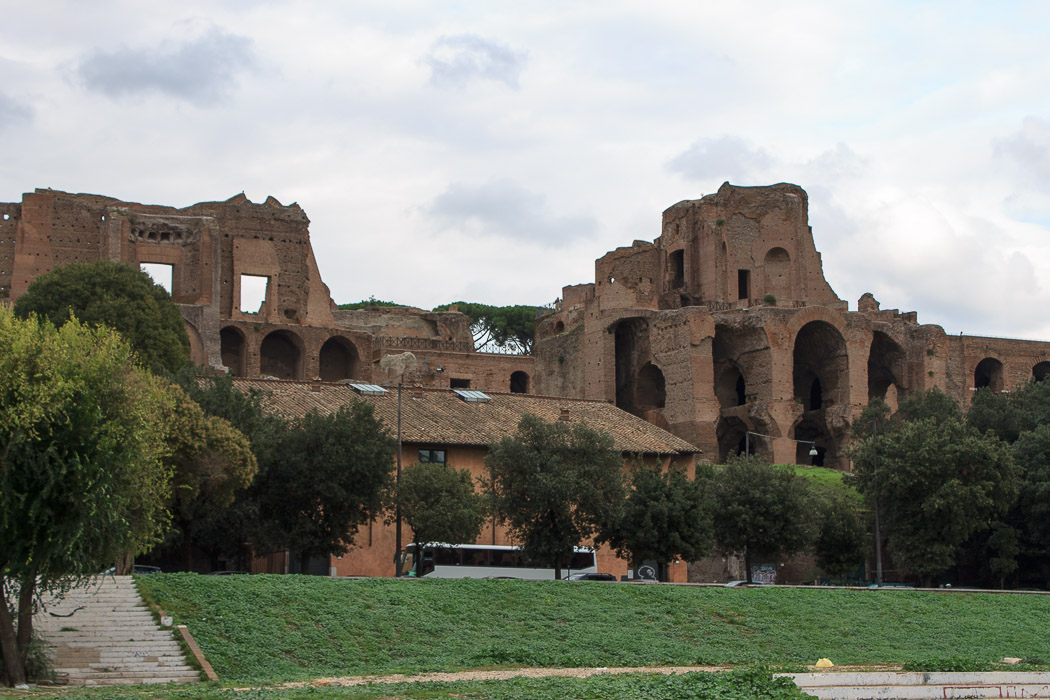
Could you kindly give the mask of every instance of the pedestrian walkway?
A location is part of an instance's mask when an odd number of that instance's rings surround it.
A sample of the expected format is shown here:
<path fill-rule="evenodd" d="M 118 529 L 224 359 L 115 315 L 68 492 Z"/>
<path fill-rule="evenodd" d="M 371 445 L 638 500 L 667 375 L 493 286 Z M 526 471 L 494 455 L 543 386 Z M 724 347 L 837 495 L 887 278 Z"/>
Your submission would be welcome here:
<path fill-rule="evenodd" d="M 60 599 L 44 595 L 42 608 L 34 618 L 34 628 L 51 648 L 51 656 L 56 673 L 73 685 L 122 685 L 156 683 L 184 683 L 200 681 L 200 672 L 189 665 L 171 630 L 160 628 L 145 605 L 130 576 L 104 575 L 92 580 L 90 585 L 72 590 Z"/>
<path fill-rule="evenodd" d="M 1050 672 L 974 672 L 960 673 L 928 672 L 837 672 L 788 674 L 803 691 L 821 700 L 864 700 L 875 699 L 916 700 L 954 698 L 1050 698 Z"/>

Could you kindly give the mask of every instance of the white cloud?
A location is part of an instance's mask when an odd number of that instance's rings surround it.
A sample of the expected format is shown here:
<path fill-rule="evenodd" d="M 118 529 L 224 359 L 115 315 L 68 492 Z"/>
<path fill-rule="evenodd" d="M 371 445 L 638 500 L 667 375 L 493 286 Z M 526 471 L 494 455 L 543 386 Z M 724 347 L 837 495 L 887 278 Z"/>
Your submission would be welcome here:
<path fill-rule="evenodd" d="M 16 100 L 0 92 L 0 132 L 8 127 L 29 122 L 33 119 L 33 110 L 31 106 Z"/>
<path fill-rule="evenodd" d="M 477 80 L 488 80 L 502 83 L 513 89 L 519 89 L 519 79 L 526 60 L 524 53 L 471 34 L 453 36 L 442 36 L 433 45 L 424 60 L 431 70 L 431 81 L 435 86 L 461 88 Z"/>
<path fill-rule="evenodd" d="M 724 135 L 719 137 L 698 140 L 685 151 L 672 159 L 667 165 L 669 171 L 680 174 L 690 179 L 709 181 L 720 178 L 738 184 L 757 184 L 763 181 L 775 161 L 764 148 L 750 146 L 742 138 L 731 135 Z"/>

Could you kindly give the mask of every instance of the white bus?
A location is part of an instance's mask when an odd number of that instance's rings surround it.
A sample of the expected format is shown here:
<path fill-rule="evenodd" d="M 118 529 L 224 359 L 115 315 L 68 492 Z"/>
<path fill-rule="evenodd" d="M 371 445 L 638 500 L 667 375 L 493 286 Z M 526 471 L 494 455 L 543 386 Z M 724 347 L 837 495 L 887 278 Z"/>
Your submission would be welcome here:
<path fill-rule="evenodd" d="M 408 545 L 401 555 L 401 575 L 435 578 L 509 578 L 535 580 L 554 579 L 556 570 L 537 563 L 528 561 L 523 558 L 519 547 L 511 546 L 460 544 L 436 544 L 423 546 L 420 557 L 417 546 L 413 543 Z M 577 573 L 597 573 L 596 557 L 592 547 L 576 547 L 572 556 L 562 560 L 562 578 Z"/>

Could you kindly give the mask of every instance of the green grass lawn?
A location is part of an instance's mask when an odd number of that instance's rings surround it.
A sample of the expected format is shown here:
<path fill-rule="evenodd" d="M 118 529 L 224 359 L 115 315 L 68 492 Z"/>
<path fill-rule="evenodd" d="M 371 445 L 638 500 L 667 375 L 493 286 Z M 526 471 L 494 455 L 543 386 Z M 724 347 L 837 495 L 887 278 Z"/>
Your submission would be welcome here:
<path fill-rule="evenodd" d="M 1041 666 L 1050 662 L 1050 596 L 894 591 L 759 588 L 741 589 L 497 580 L 343 580 L 302 576 L 248 576 L 210 577 L 191 574 L 166 574 L 138 578 L 143 593 L 188 627 L 223 681 L 252 684 L 330 676 L 522 666 L 578 667 L 670 665 L 806 665 L 826 656 L 838 665 L 901 663 L 935 669 L 939 664 L 985 666 L 1011 655 Z"/>

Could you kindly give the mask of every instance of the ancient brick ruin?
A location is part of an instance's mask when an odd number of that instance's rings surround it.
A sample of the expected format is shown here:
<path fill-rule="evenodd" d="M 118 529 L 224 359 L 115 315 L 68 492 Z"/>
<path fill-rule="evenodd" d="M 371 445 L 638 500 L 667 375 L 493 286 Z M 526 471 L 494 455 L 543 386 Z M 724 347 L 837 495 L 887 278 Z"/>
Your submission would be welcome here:
<path fill-rule="evenodd" d="M 378 365 L 383 355 L 411 350 L 421 360 L 408 382 L 428 387 L 465 388 L 606 400 L 667 429 L 701 448 L 712 462 L 746 448 L 775 460 L 849 468 L 843 453 L 852 417 L 875 395 L 893 403 L 909 393 L 937 385 L 964 406 L 975 387 L 988 386 L 997 392 L 1050 374 L 1050 343 L 946 334 L 939 326 L 918 324 L 916 314 L 884 309 L 867 293 L 852 312 L 826 282 L 809 227 L 807 192 L 791 184 L 746 188 L 724 184 L 717 193 L 667 208 L 659 237 L 610 252 L 597 261 L 595 283 L 565 287 L 557 308 L 538 319 L 534 355 L 494 354 L 475 350 L 466 315 L 399 308 L 338 311 L 320 277 L 309 239 L 307 216 L 297 204 L 285 206 L 272 197 L 257 205 L 243 195 L 180 209 L 124 202 L 108 197 L 43 190 L 25 194 L 21 203 L 0 204 L 0 297 L 13 302 L 36 276 L 62 264 L 106 258 L 132 264 L 170 265 L 173 297 L 183 311 L 195 362 L 246 377 L 387 382 Z M 263 284 L 266 296 L 259 310 L 242 308 L 242 285 Z"/>

